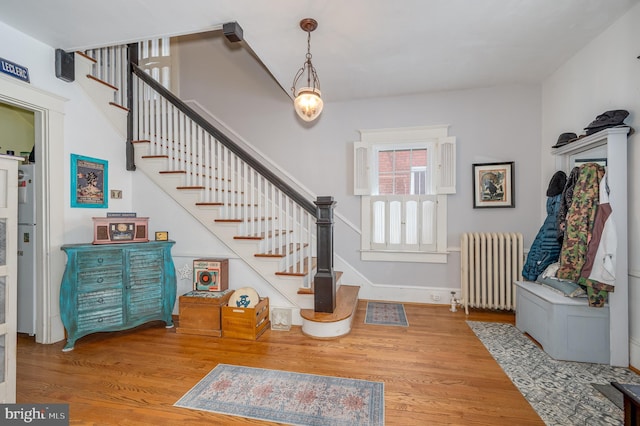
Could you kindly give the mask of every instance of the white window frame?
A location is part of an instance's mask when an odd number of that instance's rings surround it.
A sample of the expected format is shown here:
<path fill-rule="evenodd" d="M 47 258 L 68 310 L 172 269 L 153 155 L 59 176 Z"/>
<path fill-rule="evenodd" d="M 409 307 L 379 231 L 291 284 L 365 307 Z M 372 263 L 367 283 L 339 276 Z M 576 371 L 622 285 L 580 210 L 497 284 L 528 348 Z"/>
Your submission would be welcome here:
<path fill-rule="evenodd" d="M 362 227 L 361 250 L 361 260 L 380 261 L 396 261 L 442 263 L 447 263 L 447 194 L 455 194 L 455 138 L 448 135 L 448 126 L 431 126 L 408 128 L 368 130 L 361 130 L 361 140 L 354 143 L 354 195 L 361 195 L 361 223 Z M 429 172 L 427 182 L 431 187 L 427 189 L 427 194 L 378 196 L 377 152 L 386 149 L 426 148 L 428 153 L 426 170 Z M 402 219 L 400 224 L 396 222 L 394 226 L 401 226 L 401 241 L 375 241 L 374 232 L 381 233 L 381 228 L 374 229 L 374 203 L 385 210 L 385 218 L 389 218 L 392 202 L 398 212 L 398 201 Z M 419 219 L 417 233 L 419 240 L 416 245 L 406 240 L 406 208 L 409 203 L 418 202 L 417 214 L 419 218 L 422 213 L 423 202 L 435 202 L 434 217 L 431 230 L 423 230 Z M 385 219 L 384 236 L 389 235 L 390 221 Z M 432 244 L 427 244 L 424 240 L 424 236 L 431 234 Z"/>
<path fill-rule="evenodd" d="M 410 173 L 411 181 L 410 186 L 411 184 L 412 193 L 415 193 L 416 183 L 416 174 L 426 173 L 426 178 L 425 189 L 432 185 L 431 178 L 430 180 L 431 174 L 427 172 L 427 167 L 411 167 Z"/>

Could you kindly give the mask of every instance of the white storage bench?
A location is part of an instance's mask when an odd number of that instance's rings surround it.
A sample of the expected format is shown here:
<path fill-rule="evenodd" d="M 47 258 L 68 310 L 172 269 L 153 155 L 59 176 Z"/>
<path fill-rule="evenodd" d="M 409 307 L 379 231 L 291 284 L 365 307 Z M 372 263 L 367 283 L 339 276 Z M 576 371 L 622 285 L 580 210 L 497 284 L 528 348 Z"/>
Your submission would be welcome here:
<path fill-rule="evenodd" d="M 589 307 L 586 298 L 575 298 L 567 297 L 540 284 L 526 281 L 516 281 L 516 328 L 536 340 L 551 357 L 558 360 L 574 361 L 606 364 L 610 364 L 609 306 L 598 308 Z"/>

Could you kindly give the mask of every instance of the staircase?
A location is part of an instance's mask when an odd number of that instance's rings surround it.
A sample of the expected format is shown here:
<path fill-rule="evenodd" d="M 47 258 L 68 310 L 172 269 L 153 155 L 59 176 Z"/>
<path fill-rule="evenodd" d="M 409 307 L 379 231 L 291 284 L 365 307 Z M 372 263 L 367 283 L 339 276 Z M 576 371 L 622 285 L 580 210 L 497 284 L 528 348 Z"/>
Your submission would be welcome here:
<path fill-rule="evenodd" d="M 320 273 L 334 278 L 336 308 L 331 312 L 317 312 L 318 302 L 314 290 L 314 277 L 318 270 L 316 223 L 319 206 L 306 200 L 258 161 L 252 158 L 215 128 L 146 74 L 135 67 L 124 96 L 117 86 L 96 76 L 97 60 L 83 54 L 76 54 L 76 80 L 104 111 L 112 124 L 132 143 L 135 168 L 143 173 L 187 211 L 249 266 L 261 275 L 271 288 L 289 302 L 294 325 L 302 325 L 302 331 L 311 337 L 330 338 L 349 333 L 357 301 L 359 287 L 338 284 L 342 273 L 332 271 L 333 261 L 320 263 Z M 116 61 L 109 59 L 110 67 Z M 128 97 L 128 106 L 122 105 Z"/>

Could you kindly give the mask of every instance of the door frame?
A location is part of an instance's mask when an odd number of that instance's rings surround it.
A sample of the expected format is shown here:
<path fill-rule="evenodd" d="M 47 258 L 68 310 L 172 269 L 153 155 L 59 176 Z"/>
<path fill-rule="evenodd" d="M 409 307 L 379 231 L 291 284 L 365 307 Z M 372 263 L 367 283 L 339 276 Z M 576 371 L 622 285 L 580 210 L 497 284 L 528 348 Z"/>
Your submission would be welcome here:
<path fill-rule="evenodd" d="M 59 288 L 64 269 L 65 257 L 60 248 L 63 244 L 64 228 L 64 190 L 65 186 L 64 137 L 64 108 L 66 99 L 23 82 L 0 75 L 0 102 L 11 105 L 34 112 L 36 173 L 36 181 L 37 187 L 36 196 L 38 200 L 36 216 L 36 342 L 50 344 L 64 339 L 64 328 L 61 322 L 59 304 Z"/>

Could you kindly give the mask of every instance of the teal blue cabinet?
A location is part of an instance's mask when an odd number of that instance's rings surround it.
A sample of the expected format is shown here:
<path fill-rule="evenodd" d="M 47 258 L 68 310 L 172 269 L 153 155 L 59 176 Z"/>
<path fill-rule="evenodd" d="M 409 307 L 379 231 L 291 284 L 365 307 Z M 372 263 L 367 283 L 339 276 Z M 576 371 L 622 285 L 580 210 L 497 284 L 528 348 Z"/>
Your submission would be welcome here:
<path fill-rule="evenodd" d="M 151 241 L 143 243 L 128 243 L 99 245 L 87 244 L 77 244 L 65 245 L 60 248 L 67 254 L 67 262 L 60 289 L 60 304 L 61 318 L 67 333 L 67 343 L 62 351 L 69 351 L 73 349 L 77 339 L 91 333 L 129 329 L 150 321 L 163 320 L 168 328 L 173 327 L 172 313 L 176 298 L 176 274 L 171 252 L 174 241 Z"/>

